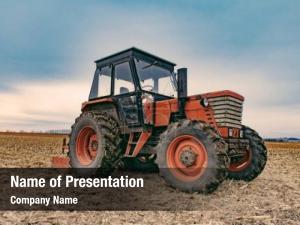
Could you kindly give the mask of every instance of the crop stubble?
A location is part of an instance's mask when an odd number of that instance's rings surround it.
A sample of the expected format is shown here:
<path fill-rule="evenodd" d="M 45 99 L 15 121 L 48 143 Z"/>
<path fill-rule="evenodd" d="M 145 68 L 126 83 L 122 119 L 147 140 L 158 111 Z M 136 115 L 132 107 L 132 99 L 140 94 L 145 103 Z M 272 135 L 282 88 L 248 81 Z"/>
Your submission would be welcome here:
<path fill-rule="evenodd" d="M 180 198 L 189 198 L 191 205 L 199 207 L 199 211 L 175 211 L 171 212 L 163 211 L 151 211 L 143 212 L 139 211 L 121 212 L 45 212 L 41 211 L 33 212 L 0 212 L 0 224 L 295 224 L 300 225 L 300 143 L 276 143 L 272 142 L 266 144 L 269 151 L 269 158 L 265 170 L 257 179 L 249 183 L 238 181 L 227 180 L 221 185 L 217 191 L 210 195 L 192 194 L 188 194 L 182 193 L 166 186 L 163 180 L 156 174 L 148 174 L 146 179 L 149 179 L 161 188 L 165 200 L 165 204 L 178 204 Z M 49 167 L 51 157 L 55 155 L 61 154 L 62 142 L 66 135 L 26 134 L 0 133 L 0 167 Z"/>

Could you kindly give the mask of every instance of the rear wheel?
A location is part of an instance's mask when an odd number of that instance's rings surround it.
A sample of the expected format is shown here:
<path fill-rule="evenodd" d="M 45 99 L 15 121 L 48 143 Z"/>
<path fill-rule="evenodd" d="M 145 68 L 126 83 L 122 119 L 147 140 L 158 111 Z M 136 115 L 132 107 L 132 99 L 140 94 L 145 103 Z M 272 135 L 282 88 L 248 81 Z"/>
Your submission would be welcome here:
<path fill-rule="evenodd" d="M 245 149 L 245 154 L 241 157 L 237 159 L 231 160 L 232 161 L 228 169 L 228 177 L 233 179 L 240 180 L 250 181 L 256 178 L 263 170 L 265 166 L 267 159 L 267 150 L 264 144 L 263 139 L 259 136 L 257 132 L 250 128 L 245 126 L 242 127 L 245 138 L 249 140 L 249 149 Z"/>
<path fill-rule="evenodd" d="M 169 125 L 168 129 L 161 135 L 161 140 L 157 147 L 157 164 L 158 164 L 161 176 L 173 187 L 188 192 L 198 192 L 209 193 L 215 190 L 218 186 L 226 177 L 227 169 L 229 165 L 229 160 L 227 154 L 227 147 L 224 141 L 215 131 L 212 127 L 207 124 L 197 121 L 183 120 Z"/>
<path fill-rule="evenodd" d="M 107 175 L 116 167 L 119 160 L 121 152 L 119 148 L 121 141 L 119 128 L 117 122 L 104 112 L 86 112 L 76 119 L 75 123 L 72 127 L 69 144 L 69 150 L 70 166 L 73 168 L 93 168 L 102 175 Z"/>

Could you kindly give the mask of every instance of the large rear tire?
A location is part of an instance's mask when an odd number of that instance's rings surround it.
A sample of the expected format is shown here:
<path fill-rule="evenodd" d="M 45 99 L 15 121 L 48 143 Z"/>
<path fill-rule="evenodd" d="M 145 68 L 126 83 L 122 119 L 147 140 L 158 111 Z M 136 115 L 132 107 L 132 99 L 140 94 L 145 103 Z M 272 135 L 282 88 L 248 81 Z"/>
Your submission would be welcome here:
<path fill-rule="evenodd" d="M 73 168 L 91 168 L 98 173 L 105 176 L 112 172 L 114 168 L 116 168 L 121 156 L 121 152 L 119 146 L 121 142 L 119 126 L 117 122 L 110 116 L 104 112 L 95 112 L 91 111 L 89 112 L 85 112 L 76 119 L 71 131 L 69 145 L 69 151 L 68 155 L 70 159 L 70 166 Z"/>
<path fill-rule="evenodd" d="M 225 142 L 210 125 L 197 121 L 184 120 L 170 124 L 168 128 L 161 136 L 161 140 L 156 148 L 157 154 L 157 163 L 160 171 L 160 175 L 164 178 L 169 185 L 186 192 L 197 192 L 208 193 L 213 192 L 226 177 L 229 164 L 229 159 L 227 155 L 227 146 Z"/>
<path fill-rule="evenodd" d="M 228 178 L 239 180 L 250 181 L 256 178 L 263 170 L 266 164 L 267 158 L 267 150 L 262 139 L 257 132 L 250 128 L 245 126 L 242 127 L 245 138 L 249 140 L 249 149 L 245 151 L 245 155 L 244 155 L 239 162 L 232 162 L 229 167 L 228 172 Z"/>

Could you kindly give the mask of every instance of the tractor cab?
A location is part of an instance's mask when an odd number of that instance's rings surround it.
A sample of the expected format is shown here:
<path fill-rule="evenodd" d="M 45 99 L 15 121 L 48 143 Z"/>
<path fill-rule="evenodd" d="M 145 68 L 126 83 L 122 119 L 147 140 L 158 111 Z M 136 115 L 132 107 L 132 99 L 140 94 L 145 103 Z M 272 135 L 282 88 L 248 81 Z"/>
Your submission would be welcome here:
<path fill-rule="evenodd" d="M 147 105 L 151 104 L 156 101 L 175 98 L 177 93 L 176 91 L 177 85 L 174 70 L 175 64 L 166 60 L 143 51 L 136 48 L 131 48 L 126 50 L 98 60 L 96 61 L 96 69 L 89 97 L 89 101 L 105 99 L 111 99 L 117 104 L 119 108 L 125 123 L 129 126 L 139 126 L 153 123 L 153 121 L 146 121 L 142 107 L 147 103 Z"/>
<path fill-rule="evenodd" d="M 164 98 L 168 99 L 169 98 L 175 97 L 176 91 L 176 83 L 174 69 L 175 64 L 166 60 L 143 51 L 136 48 L 131 48 L 129 49 L 96 61 L 97 66 L 92 86 L 89 97 L 89 100 L 111 96 L 116 96 L 130 93 L 139 92 L 149 93 L 161 99 Z"/>

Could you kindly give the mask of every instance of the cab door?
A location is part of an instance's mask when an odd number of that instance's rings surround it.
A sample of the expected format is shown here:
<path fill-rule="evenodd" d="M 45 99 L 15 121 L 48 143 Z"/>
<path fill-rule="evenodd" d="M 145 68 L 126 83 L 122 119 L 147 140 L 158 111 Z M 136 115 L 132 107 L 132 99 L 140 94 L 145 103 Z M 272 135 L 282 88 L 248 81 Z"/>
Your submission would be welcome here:
<path fill-rule="evenodd" d="M 115 98 L 118 104 L 118 108 L 120 116 L 125 124 L 125 126 L 132 127 L 141 126 L 140 106 L 141 102 L 140 95 L 137 90 L 133 76 L 132 69 L 130 61 L 124 61 L 114 65 L 114 75 L 113 90 Z"/>

